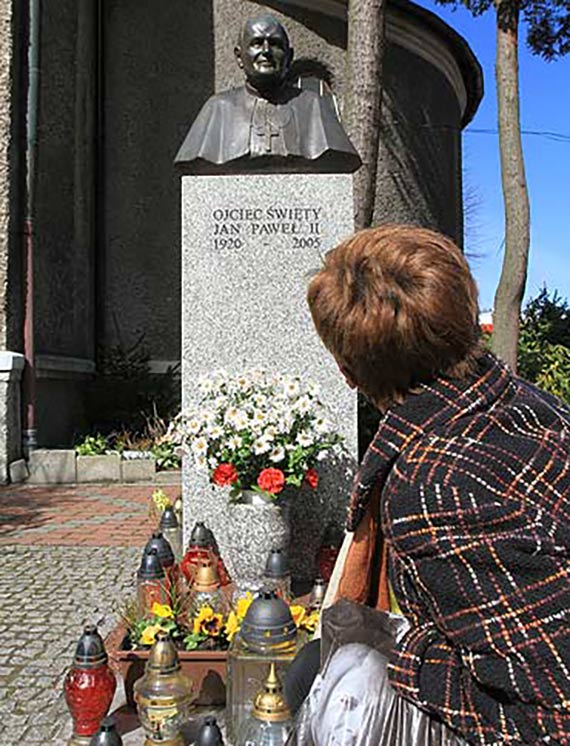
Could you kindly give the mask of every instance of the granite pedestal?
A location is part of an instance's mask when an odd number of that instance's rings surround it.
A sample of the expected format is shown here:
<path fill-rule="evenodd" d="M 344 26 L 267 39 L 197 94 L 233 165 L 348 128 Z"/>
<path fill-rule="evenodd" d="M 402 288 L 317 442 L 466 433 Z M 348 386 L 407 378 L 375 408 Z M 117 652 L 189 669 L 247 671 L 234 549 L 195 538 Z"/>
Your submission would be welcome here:
<path fill-rule="evenodd" d="M 333 464 L 324 463 L 321 482 L 315 492 L 305 487 L 290 503 L 292 566 L 298 578 L 313 579 L 315 572 L 314 558 L 327 523 L 343 524 L 349 488 L 357 454 L 357 405 L 355 393 L 350 390 L 314 330 L 306 299 L 306 288 L 312 272 L 320 267 L 325 253 L 353 232 L 352 176 L 348 174 L 259 174 L 251 175 L 194 175 L 182 177 L 182 236 L 183 262 L 182 285 L 182 406 L 187 409 L 197 396 L 196 381 L 203 374 L 222 368 L 233 374 L 254 368 L 296 375 L 320 386 L 323 402 L 329 407 L 332 420 L 345 439 L 345 453 Z M 208 485 L 187 458 L 183 474 L 186 541 L 194 521 L 203 520 L 214 530 L 223 556 L 228 547 L 228 508 L 226 492 Z"/>

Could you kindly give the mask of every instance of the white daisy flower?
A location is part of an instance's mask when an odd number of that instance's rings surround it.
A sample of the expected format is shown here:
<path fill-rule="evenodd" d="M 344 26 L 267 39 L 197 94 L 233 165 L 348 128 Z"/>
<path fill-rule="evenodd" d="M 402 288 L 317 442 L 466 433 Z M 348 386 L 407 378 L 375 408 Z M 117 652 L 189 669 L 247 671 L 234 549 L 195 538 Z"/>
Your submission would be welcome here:
<path fill-rule="evenodd" d="M 272 462 L 277 463 L 284 460 L 285 456 L 285 449 L 280 445 L 273 447 L 269 455 L 269 458 Z"/>
<path fill-rule="evenodd" d="M 236 407 L 231 407 L 227 409 L 227 410 L 224 416 L 224 422 L 227 424 L 234 424 L 239 411 Z"/>
<path fill-rule="evenodd" d="M 238 410 L 233 423 L 237 430 L 241 430 L 246 428 L 249 423 L 249 419 L 246 413 L 242 410 Z"/>
<path fill-rule="evenodd" d="M 297 435 L 296 442 L 303 447 L 308 447 L 310 446 L 315 442 L 311 434 L 306 432 L 307 431 L 302 431 Z"/>
<path fill-rule="evenodd" d="M 198 437 L 200 438 L 195 439 L 192 445 L 192 449 L 195 455 L 205 455 L 208 448 L 208 444 L 207 440 L 203 437 Z"/>
<path fill-rule="evenodd" d="M 193 434 L 197 434 L 200 430 L 201 426 L 201 422 L 198 418 L 190 418 L 187 422 L 186 426 L 189 433 Z"/>
<path fill-rule="evenodd" d="M 264 394 L 258 393 L 252 397 L 252 400 L 256 407 L 261 408 L 263 408 L 267 402 L 267 398 Z"/>
<path fill-rule="evenodd" d="M 295 402 L 294 407 L 300 414 L 306 414 L 311 408 L 311 401 L 309 397 L 305 395 L 303 395 Z"/>
<path fill-rule="evenodd" d="M 223 429 L 218 425 L 214 425 L 207 430 L 207 434 L 213 439 L 219 439 L 223 434 Z"/>
<path fill-rule="evenodd" d="M 263 411 L 260 409 L 256 409 L 253 413 L 253 422 L 256 424 L 263 424 L 266 422 L 267 418 L 267 414 Z"/>
<path fill-rule="evenodd" d="M 263 437 L 269 441 L 273 441 L 277 434 L 276 426 L 270 425 L 265 428 L 264 432 Z"/>
<path fill-rule="evenodd" d="M 232 435 L 228 440 L 228 446 L 230 450 L 234 451 L 239 448 L 240 448 L 242 444 L 242 438 L 236 435 Z"/>
<path fill-rule="evenodd" d="M 245 375 L 237 377 L 236 381 L 237 389 L 243 392 L 247 392 L 249 389 L 251 384 L 249 378 Z"/>
<path fill-rule="evenodd" d="M 289 398 L 294 398 L 299 394 L 300 388 L 299 381 L 295 379 L 289 379 L 284 382 L 284 390 L 286 394 Z"/>
<path fill-rule="evenodd" d="M 323 418 L 318 418 L 314 424 L 315 431 L 319 434 L 324 434 L 330 430 L 330 422 Z"/>
<path fill-rule="evenodd" d="M 255 455 L 260 455 L 268 452 L 271 448 L 271 444 L 266 440 L 262 438 L 258 438 L 253 444 L 252 449 Z"/>
<path fill-rule="evenodd" d="M 327 451 L 323 450 L 322 450 L 317 453 L 316 458 L 318 462 L 325 460 L 327 457 Z"/>
<path fill-rule="evenodd" d="M 204 423 L 208 425 L 212 425 L 215 421 L 216 417 L 216 413 L 212 410 L 208 409 L 205 409 L 200 412 L 199 417 Z"/>

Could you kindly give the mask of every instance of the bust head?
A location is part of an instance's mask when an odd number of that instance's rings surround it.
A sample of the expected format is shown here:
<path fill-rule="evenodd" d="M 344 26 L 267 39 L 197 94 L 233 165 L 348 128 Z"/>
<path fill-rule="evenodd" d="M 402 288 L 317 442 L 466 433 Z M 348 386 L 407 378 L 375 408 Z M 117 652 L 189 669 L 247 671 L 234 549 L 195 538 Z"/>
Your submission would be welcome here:
<path fill-rule="evenodd" d="M 293 53 L 286 30 L 278 20 L 269 14 L 264 14 L 246 22 L 240 36 L 239 42 L 234 51 L 239 67 L 244 71 L 248 84 L 262 93 L 267 93 L 281 86 L 290 69 Z"/>

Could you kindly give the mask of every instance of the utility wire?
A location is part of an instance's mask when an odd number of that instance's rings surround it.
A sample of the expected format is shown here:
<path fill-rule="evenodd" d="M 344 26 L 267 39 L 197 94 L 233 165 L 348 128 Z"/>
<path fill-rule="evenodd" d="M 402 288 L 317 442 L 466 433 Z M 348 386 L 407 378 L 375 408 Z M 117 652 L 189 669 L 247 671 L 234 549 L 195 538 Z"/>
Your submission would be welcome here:
<path fill-rule="evenodd" d="M 384 124 L 388 126 L 395 124 L 406 126 L 411 129 L 424 129 L 446 131 L 461 131 L 465 134 L 469 134 L 498 135 L 498 129 L 494 128 L 475 128 L 469 127 L 464 129 L 455 125 L 445 124 L 439 124 L 417 123 L 409 120 L 403 121 L 399 119 L 392 119 Z M 520 134 L 524 135 L 544 137 L 555 142 L 570 143 L 570 134 L 555 132 L 544 130 L 534 130 L 522 129 Z"/>
<path fill-rule="evenodd" d="M 547 131 L 530 130 L 522 129 L 520 134 L 524 135 L 539 136 L 558 142 L 566 142 L 570 143 L 570 135 L 555 132 Z M 468 128 L 464 130 L 464 134 L 479 134 L 498 135 L 498 129 L 493 129 Z"/>

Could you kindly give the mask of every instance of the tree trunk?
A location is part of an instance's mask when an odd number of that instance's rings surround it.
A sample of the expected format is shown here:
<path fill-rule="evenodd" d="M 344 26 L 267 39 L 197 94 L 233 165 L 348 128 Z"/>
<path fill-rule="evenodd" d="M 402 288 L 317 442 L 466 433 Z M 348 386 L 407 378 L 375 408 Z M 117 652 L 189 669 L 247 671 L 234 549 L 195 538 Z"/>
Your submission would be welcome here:
<path fill-rule="evenodd" d="M 362 165 L 354 177 L 355 227 L 359 229 L 369 226 L 372 221 L 375 197 L 382 94 L 382 70 L 385 42 L 385 0 L 349 0 L 348 15 L 347 70 L 344 97 L 344 120 L 350 137 L 362 160 Z"/>
<path fill-rule="evenodd" d="M 530 235 L 530 213 L 524 166 L 520 127 L 518 70 L 518 44 L 519 10 L 518 0 L 496 0 L 497 22 L 496 77 L 498 106 L 500 158 L 505 217 L 505 248 L 501 275 L 495 297 L 492 346 L 497 355 L 516 373 L 520 313 L 526 282 Z"/>

